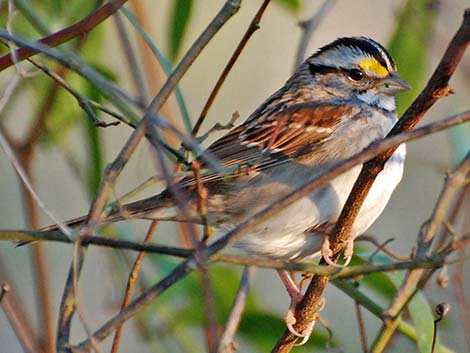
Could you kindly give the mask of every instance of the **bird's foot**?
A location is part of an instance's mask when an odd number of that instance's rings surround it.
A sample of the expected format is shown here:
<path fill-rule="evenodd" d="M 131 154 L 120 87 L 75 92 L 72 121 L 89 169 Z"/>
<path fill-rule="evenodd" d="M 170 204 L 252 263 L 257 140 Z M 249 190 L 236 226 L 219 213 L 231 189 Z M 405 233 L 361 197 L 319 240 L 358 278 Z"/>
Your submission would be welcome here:
<path fill-rule="evenodd" d="M 325 235 L 324 240 L 322 245 L 321 254 L 326 263 L 331 266 L 339 268 L 343 268 L 348 266 L 352 258 L 354 250 L 354 241 L 353 239 L 349 239 L 346 243 L 346 248 L 344 252 L 344 256 L 346 260 L 344 264 L 338 264 L 334 262 L 331 258 L 331 256 L 333 256 L 330 246 L 329 236 Z"/>
<path fill-rule="evenodd" d="M 294 335 L 302 339 L 300 342 L 295 344 L 297 346 L 301 346 L 305 344 L 309 339 L 313 331 L 317 319 L 312 320 L 302 332 L 297 331 L 294 327 L 296 321 L 294 313 L 297 303 L 295 303 L 292 300 L 288 311 L 285 316 L 285 320 L 288 330 Z M 325 304 L 325 300 L 322 296 L 317 313 L 324 309 Z"/>
<path fill-rule="evenodd" d="M 312 320 L 305 329 L 301 332 L 297 331 L 294 327 L 297 321 L 295 317 L 296 308 L 297 306 L 303 298 L 303 294 L 301 292 L 301 287 L 304 281 L 301 282 L 300 287 L 296 284 L 290 273 L 284 270 L 278 270 L 280 277 L 284 284 L 291 299 L 291 302 L 289 308 L 284 317 L 286 324 L 287 329 L 294 335 L 297 337 L 302 338 L 302 341 L 295 345 L 299 346 L 306 343 L 310 337 L 314 327 L 316 320 Z M 323 309 L 324 305 L 324 300 L 322 297 L 322 301 L 320 305 L 319 311 Z"/>

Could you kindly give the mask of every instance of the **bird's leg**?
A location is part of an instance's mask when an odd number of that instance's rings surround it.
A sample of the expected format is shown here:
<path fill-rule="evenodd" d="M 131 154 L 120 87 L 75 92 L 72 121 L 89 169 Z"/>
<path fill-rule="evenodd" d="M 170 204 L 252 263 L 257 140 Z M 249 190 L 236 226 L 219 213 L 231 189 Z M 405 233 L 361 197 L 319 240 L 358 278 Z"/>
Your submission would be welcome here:
<path fill-rule="evenodd" d="M 285 319 L 286 325 L 289 331 L 293 334 L 298 337 L 302 337 L 303 339 L 299 345 L 303 345 L 309 338 L 313 329 L 315 322 L 315 320 L 312 321 L 304 331 L 303 333 L 300 333 L 293 327 L 296 322 L 295 313 L 297 305 L 302 299 L 303 295 L 301 292 L 301 287 L 298 286 L 289 272 L 285 270 L 278 270 L 278 273 L 281 279 L 284 284 L 289 295 L 291 299 L 291 302 L 288 310 L 285 315 Z"/>

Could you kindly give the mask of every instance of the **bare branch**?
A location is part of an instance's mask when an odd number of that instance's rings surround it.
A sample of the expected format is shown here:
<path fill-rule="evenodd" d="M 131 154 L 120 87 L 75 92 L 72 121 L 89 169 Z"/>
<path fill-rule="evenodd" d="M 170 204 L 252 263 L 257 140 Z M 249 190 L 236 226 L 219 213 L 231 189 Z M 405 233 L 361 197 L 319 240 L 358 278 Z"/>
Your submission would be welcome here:
<path fill-rule="evenodd" d="M 68 41 L 73 38 L 85 35 L 106 19 L 117 11 L 127 0 L 109 0 L 109 1 L 86 17 L 80 21 L 59 31 L 45 37 L 38 41 L 37 43 L 53 47 L 57 46 Z M 21 61 L 37 53 L 33 48 L 24 47 L 17 50 L 13 53 L 6 54 L 0 58 L 0 72 L 14 64 L 13 57 L 14 55 L 16 61 Z"/>
<path fill-rule="evenodd" d="M 217 353 L 231 353 L 235 351 L 234 347 L 234 338 L 240 322 L 245 306 L 250 287 L 250 282 L 252 281 L 254 274 L 254 267 L 245 267 L 243 272 L 238 291 L 232 305 L 232 307 L 223 332 L 218 343 Z"/>

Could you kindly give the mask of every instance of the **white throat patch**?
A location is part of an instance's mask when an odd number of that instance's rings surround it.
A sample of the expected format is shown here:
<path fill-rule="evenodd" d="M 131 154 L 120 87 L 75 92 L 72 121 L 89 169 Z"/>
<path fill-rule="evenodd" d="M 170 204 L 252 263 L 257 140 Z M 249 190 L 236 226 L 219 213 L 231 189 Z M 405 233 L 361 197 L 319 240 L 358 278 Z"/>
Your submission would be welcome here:
<path fill-rule="evenodd" d="M 390 95 L 382 94 L 368 90 L 358 95 L 358 98 L 362 101 L 370 105 L 375 106 L 388 111 L 394 111 L 396 108 L 396 104 L 395 97 Z"/>

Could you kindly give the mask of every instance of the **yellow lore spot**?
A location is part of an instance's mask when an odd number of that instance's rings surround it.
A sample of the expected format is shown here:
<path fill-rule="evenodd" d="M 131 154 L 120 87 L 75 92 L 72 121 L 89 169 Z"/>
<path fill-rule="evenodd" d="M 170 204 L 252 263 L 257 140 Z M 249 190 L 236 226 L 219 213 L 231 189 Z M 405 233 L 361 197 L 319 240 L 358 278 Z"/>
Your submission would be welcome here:
<path fill-rule="evenodd" d="M 388 76 L 389 73 L 387 69 L 382 65 L 374 58 L 369 58 L 361 61 L 358 65 L 362 70 L 367 72 L 368 71 L 382 77 Z"/>

